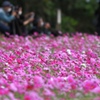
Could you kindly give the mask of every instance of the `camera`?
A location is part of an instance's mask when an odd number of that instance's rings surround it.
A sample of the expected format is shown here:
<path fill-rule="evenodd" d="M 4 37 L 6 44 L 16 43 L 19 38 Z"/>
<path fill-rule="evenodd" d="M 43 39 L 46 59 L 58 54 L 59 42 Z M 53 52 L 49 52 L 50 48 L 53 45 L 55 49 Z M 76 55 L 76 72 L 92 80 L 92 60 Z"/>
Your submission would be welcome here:
<path fill-rule="evenodd" d="M 13 8 L 12 6 L 12 11 L 15 11 L 17 14 L 20 8 L 19 6 L 14 6 Z"/>

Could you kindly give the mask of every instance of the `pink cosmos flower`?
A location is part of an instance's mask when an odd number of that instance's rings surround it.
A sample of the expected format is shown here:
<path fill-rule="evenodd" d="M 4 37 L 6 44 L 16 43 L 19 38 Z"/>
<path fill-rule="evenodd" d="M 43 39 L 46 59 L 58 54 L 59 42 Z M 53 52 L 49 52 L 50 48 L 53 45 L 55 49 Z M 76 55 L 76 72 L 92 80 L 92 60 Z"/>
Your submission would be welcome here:
<path fill-rule="evenodd" d="M 24 100 L 43 100 L 42 97 L 41 97 L 35 92 L 31 92 L 27 93 L 24 97 Z"/>
<path fill-rule="evenodd" d="M 11 83 L 10 86 L 10 90 L 13 90 L 11 91 L 17 92 L 17 88 L 14 83 Z"/>
<path fill-rule="evenodd" d="M 97 84 L 94 84 L 96 83 L 90 80 L 85 80 L 83 83 L 83 87 L 86 92 L 92 91 L 92 90 L 96 88 Z"/>
<path fill-rule="evenodd" d="M 93 89 L 92 92 L 96 94 L 100 94 L 100 87 L 97 87 Z"/>
<path fill-rule="evenodd" d="M 44 79 L 43 81 L 42 77 L 38 76 L 34 76 L 33 80 L 34 82 L 34 88 L 42 88 L 44 85 Z"/>

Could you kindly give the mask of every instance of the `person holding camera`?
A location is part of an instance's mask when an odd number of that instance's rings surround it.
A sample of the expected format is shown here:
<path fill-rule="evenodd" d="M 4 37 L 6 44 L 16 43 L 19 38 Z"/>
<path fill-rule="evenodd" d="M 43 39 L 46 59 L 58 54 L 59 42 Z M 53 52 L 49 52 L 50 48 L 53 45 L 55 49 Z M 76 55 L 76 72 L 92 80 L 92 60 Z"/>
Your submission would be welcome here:
<path fill-rule="evenodd" d="M 6 36 L 6 32 L 9 32 L 10 34 L 10 28 L 8 24 L 13 20 L 15 19 L 16 13 L 14 10 L 10 16 L 9 12 L 11 11 L 12 5 L 9 1 L 5 1 L 2 3 L 2 7 L 0 9 L 0 32 L 4 33 Z"/>
<path fill-rule="evenodd" d="M 10 23 L 11 33 L 13 35 L 26 36 L 27 34 L 26 25 L 27 25 L 33 21 L 34 19 L 34 15 L 33 17 L 34 13 L 30 13 L 25 15 L 23 15 L 23 12 L 22 7 L 18 6 L 17 6 L 13 9 L 15 10 L 17 14 L 14 20 L 12 20 L 14 21 Z"/>

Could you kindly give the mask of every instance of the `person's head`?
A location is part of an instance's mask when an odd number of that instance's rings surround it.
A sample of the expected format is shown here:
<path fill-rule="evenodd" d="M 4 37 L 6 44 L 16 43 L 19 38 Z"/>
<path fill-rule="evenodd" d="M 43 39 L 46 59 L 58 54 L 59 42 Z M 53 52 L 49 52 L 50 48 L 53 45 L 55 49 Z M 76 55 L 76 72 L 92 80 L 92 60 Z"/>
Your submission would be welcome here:
<path fill-rule="evenodd" d="M 19 13 L 18 11 L 19 15 L 22 15 L 23 11 L 22 12 L 22 7 L 20 7 L 19 9 Z"/>
<path fill-rule="evenodd" d="M 15 8 L 15 12 L 16 11 L 18 15 L 22 15 L 22 7 L 18 6 L 16 6 Z"/>
<path fill-rule="evenodd" d="M 44 25 L 45 30 L 46 29 L 50 29 L 51 27 L 50 23 L 48 22 L 47 21 Z"/>
<path fill-rule="evenodd" d="M 15 5 L 15 11 L 16 11 L 18 15 L 22 15 L 22 7 L 17 5 L 16 7 Z"/>
<path fill-rule="evenodd" d="M 2 3 L 2 7 L 6 12 L 10 12 L 12 10 L 12 6 L 13 6 L 9 1 L 5 1 Z"/>
<path fill-rule="evenodd" d="M 44 26 L 44 22 L 43 18 L 40 17 L 35 15 L 33 22 L 33 26 L 38 27 L 40 28 Z"/>
<path fill-rule="evenodd" d="M 38 27 L 43 27 L 44 26 L 44 22 L 43 18 L 40 17 L 38 20 Z"/>

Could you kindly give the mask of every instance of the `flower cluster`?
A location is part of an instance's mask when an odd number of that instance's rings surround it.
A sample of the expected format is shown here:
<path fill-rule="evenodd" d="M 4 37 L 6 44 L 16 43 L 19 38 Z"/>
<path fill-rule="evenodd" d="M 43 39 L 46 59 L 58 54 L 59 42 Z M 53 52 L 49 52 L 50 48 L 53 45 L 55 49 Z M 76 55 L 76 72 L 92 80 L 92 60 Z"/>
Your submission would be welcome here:
<path fill-rule="evenodd" d="M 90 97 L 94 100 L 100 100 L 100 96 L 99 98 L 100 92 L 100 37 L 91 35 L 87 35 L 77 34 L 72 37 L 66 36 L 64 36 L 55 38 L 51 38 L 47 36 L 42 36 L 35 39 L 31 37 L 27 37 L 25 38 L 16 36 L 12 38 L 7 38 L 3 37 L 3 38 L 0 42 L 0 100 L 73 100 L 76 98 L 79 100 L 85 97 L 87 98 Z"/>

